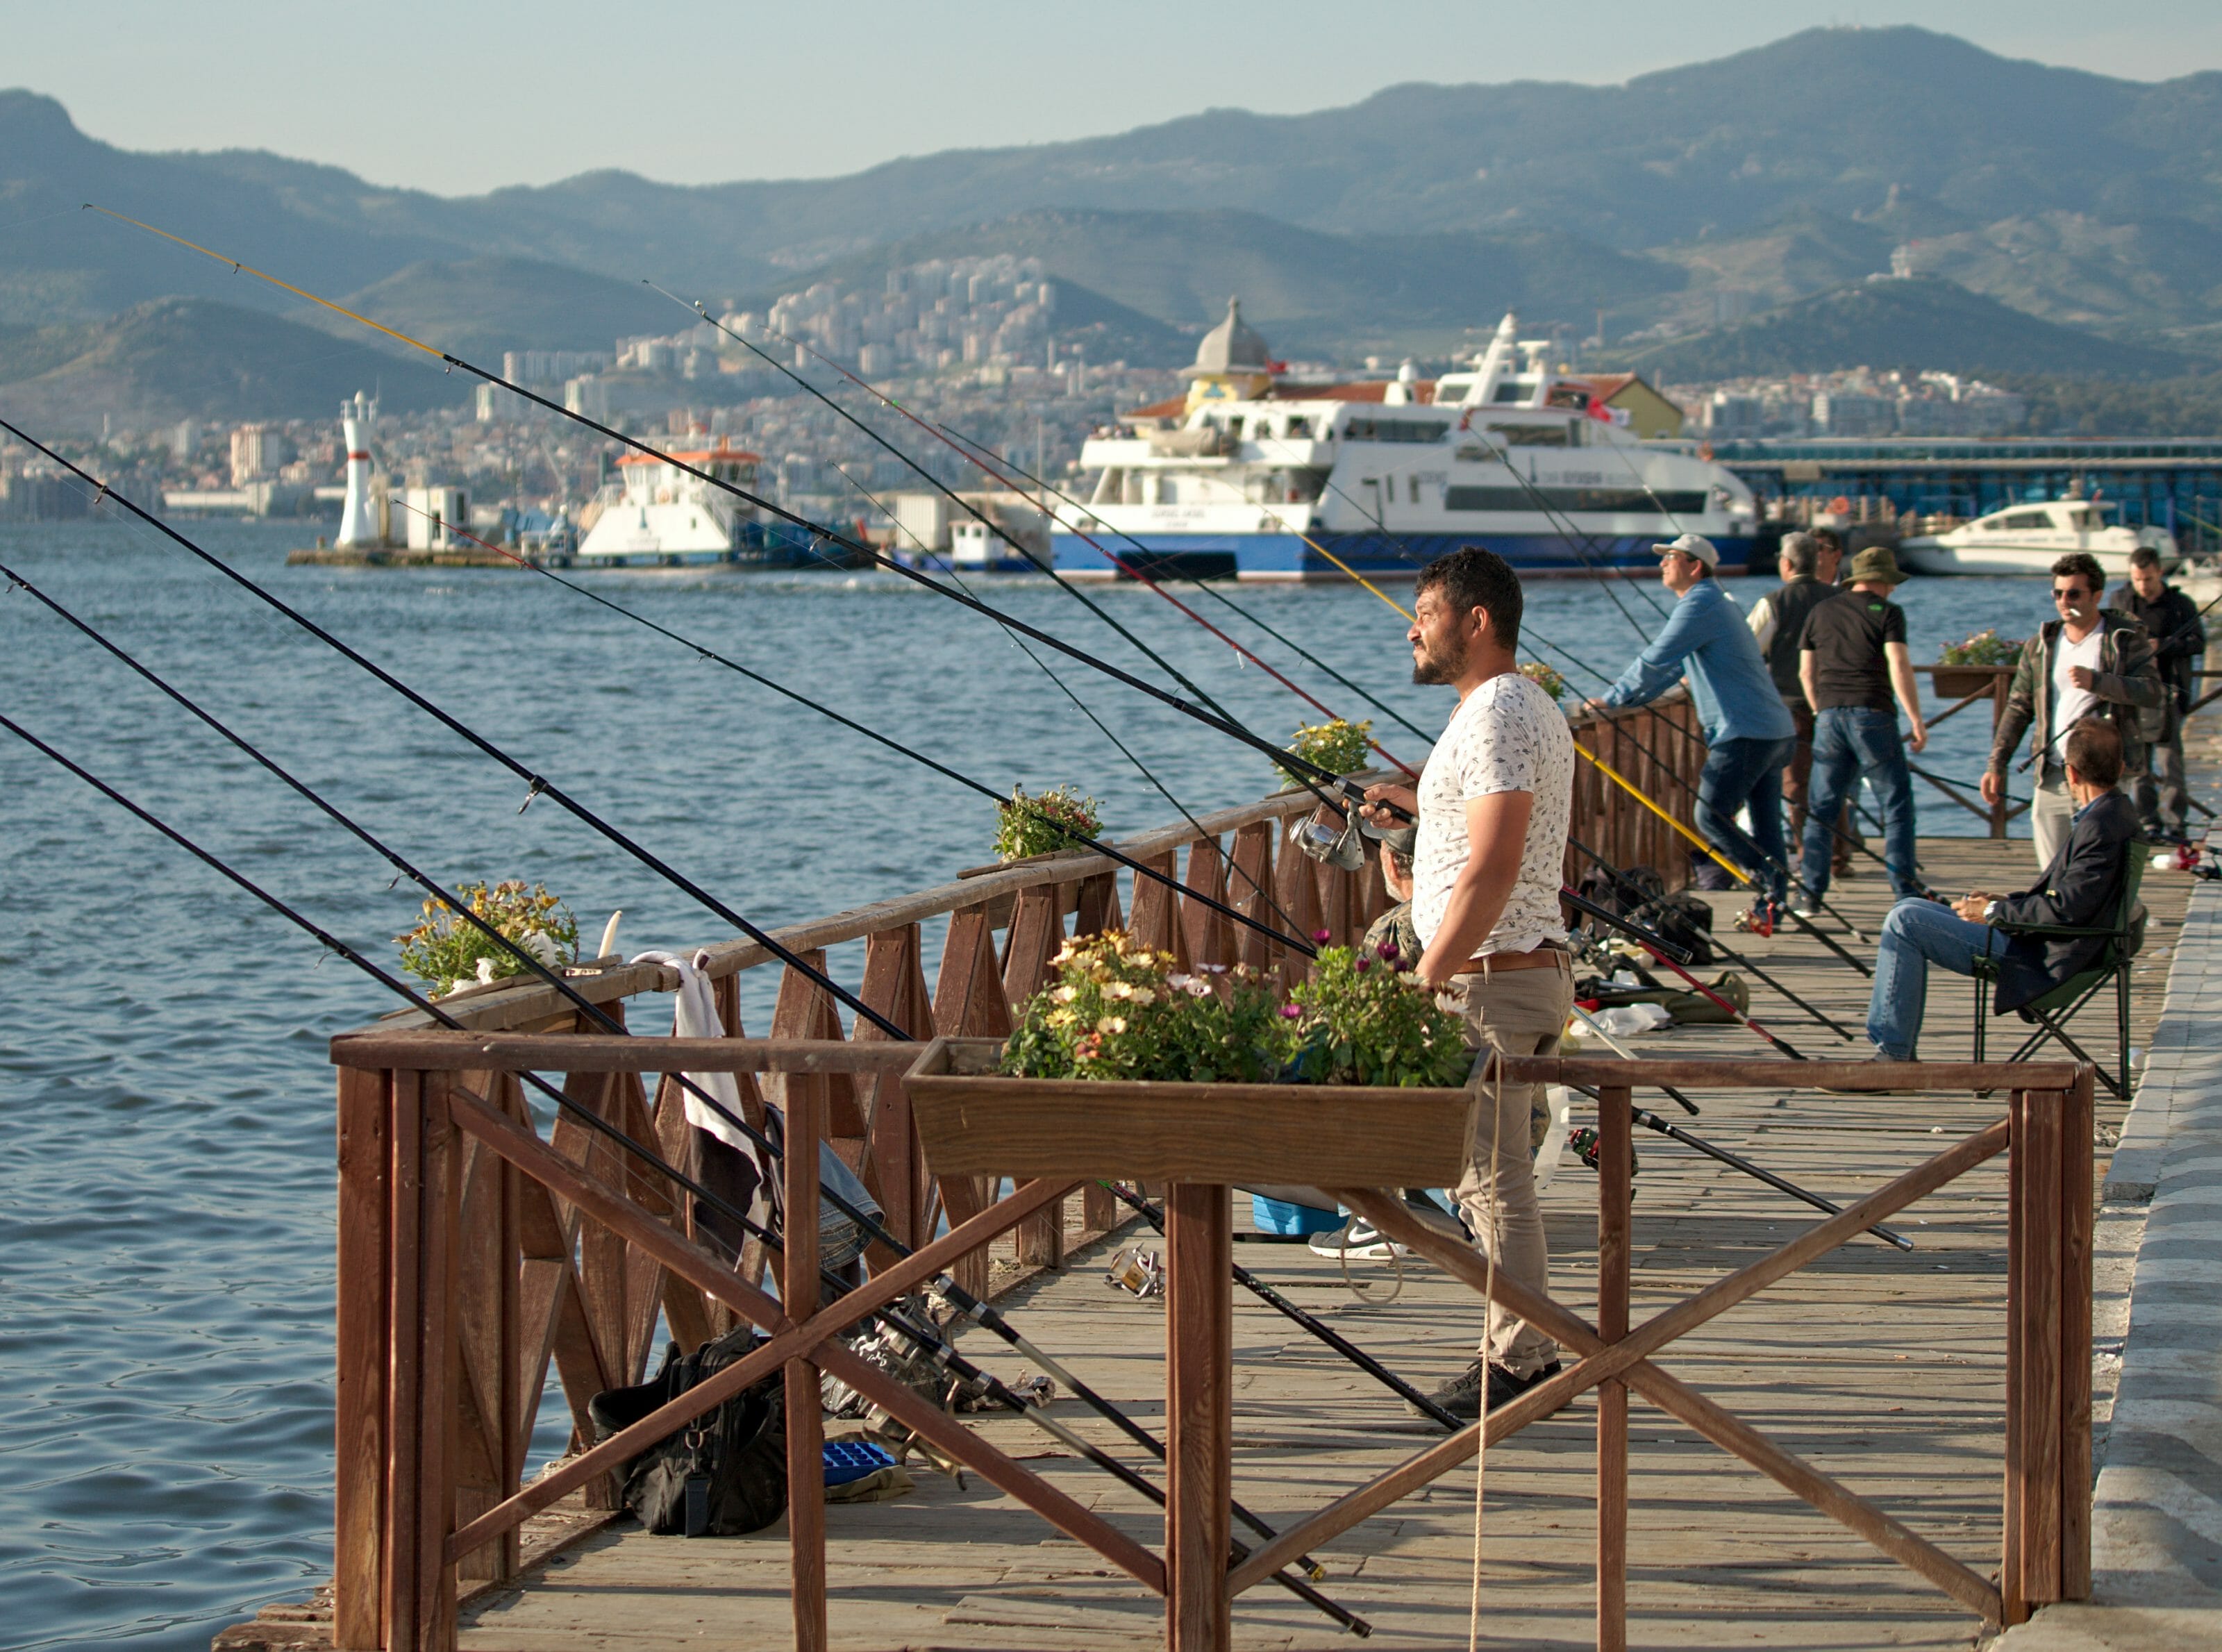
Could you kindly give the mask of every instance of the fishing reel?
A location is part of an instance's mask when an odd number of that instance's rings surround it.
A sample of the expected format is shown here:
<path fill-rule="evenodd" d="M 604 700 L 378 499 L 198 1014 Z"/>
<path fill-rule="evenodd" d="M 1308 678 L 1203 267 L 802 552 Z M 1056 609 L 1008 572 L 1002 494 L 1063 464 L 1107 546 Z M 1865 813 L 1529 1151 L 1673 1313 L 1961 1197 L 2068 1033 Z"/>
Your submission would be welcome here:
<path fill-rule="evenodd" d="M 1382 828 L 1363 820 L 1354 803 L 1346 808 L 1344 821 L 1340 826 L 1312 816 L 1294 827 L 1291 836 L 1300 849 L 1310 857 L 1344 870 L 1359 870 L 1369 857 L 1367 839 L 1387 844 L 1392 851 L 1409 862 L 1416 841 L 1416 824 Z"/>

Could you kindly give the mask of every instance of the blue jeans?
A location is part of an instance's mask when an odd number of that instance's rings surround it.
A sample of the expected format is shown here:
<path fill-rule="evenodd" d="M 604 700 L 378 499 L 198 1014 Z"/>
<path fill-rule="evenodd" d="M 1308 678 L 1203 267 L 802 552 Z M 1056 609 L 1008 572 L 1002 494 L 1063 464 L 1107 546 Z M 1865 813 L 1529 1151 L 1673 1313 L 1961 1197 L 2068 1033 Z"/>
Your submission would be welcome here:
<path fill-rule="evenodd" d="M 1863 777 L 1873 782 L 1881 806 L 1886 862 L 1895 897 L 1902 900 L 1918 893 L 1915 872 L 1915 814 L 1907 758 L 1899 734 L 1896 713 L 1843 706 L 1817 713 L 1812 766 L 1800 866 L 1800 883 L 1805 895 L 1817 900 L 1828 891 L 1832 857 L 1831 828 L 1846 801 Z"/>
<path fill-rule="evenodd" d="M 1725 739 L 1713 745 L 1702 770 L 1695 816 L 1701 833 L 1751 876 L 1755 889 L 1763 890 L 1779 905 L 1785 899 L 1787 876 L 1781 795 L 1781 774 L 1794 752 L 1795 738 L 1787 737 L 1776 740 L 1746 738 Z M 1738 809 L 1748 808 L 1753 829 L 1748 835 L 1736 822 Z"/>
<path fill-rule="evenodd" d="M 1868 1038 L 1886 1058 L 1914 1060 L 1924 1009 L 1927 966 L 1931 961 L 1958 975 L 1973 976 L 1974 959 L 2004 952 L 2007 938 L 1996 928 L 1963 920 L 1943 904 L 1915 898 L 1901 900 L 1889 913 L 1880 934 L 1867 1026 Z"/>

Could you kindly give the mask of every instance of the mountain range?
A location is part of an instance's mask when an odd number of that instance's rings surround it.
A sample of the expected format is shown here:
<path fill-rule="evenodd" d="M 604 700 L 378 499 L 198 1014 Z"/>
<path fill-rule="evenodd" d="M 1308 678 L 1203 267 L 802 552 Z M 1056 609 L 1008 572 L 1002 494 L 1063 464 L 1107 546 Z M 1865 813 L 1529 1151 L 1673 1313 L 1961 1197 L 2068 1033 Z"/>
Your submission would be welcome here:
<path fill-rule="evenodd" d="M 82 134 L 57 102 L 26 90 L 0 93 L 0 327 L 41 330 L 96 323 L 159 298 L 190 298 L 248 311 L 298 312 L 298 300 L 81 207 L 87 201 L 162 225 L 322 293 L 349 294 L 461 351 L 593 347 L 678 319 L 641 279 L 718 301 L 757 301 L 832 273 L 860 279 L 921 257 L 1008 250 L 1041 257 L 1067 298 L 1066 321 L 1137 361 L 1177 361 L 1233 292 L 1282 355 L 1450 354 L 1510 306 L 1527 322 L 1652 337 L 1749 329 L 1742 311 L 1777 311 L 1768 358 L 1797 361 L 1803 299 L 1861 283 L 1905 246 L 1916 268 L 1996 303 L 1957 312 L 1962 326 L 1999 324 L 2000 354 L 2035 342 L 2014 315 L 2123 342 L 2194 367 L 2222 351 L 2222 72 L 2145 84 L 1999 57 L 1949 35 L 1899 28 L 1811 29 L 1747 52 L 1602 87 L 1547 82 L 1391 87 L 1345 107 L 1284 116 L 1219 109 L 1104 138 L 905 158 L 844 178 L 678 186 L 612 171 L 461 198 L 371 185 L 343 170 L 260 152 L 143 154 Z M 2135 359 L 2078 345 L 2069 353 L 2104 371 Z"/>

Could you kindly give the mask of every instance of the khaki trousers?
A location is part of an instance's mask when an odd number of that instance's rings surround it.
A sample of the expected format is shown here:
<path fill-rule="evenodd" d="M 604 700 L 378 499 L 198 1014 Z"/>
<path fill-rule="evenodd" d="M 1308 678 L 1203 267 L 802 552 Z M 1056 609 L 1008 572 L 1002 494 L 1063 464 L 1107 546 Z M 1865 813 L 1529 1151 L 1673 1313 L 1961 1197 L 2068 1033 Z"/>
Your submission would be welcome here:
<path fill-rule="evenodd" d="M 1492 1253 L 1503 1275 L 1541 1294 L 1548 1291 L 1547 1247 L 1534 1178 L 1530 1123 L 1538 1087 L 1484 1081 L 1469 1115 L 1466 1167 L 1453 1197 L 1484 1254 Z M 1555 1055 L 1572 1002 L 1572 964 L 1562 957 L 1557 967 L 1459 975 L 1438 998 L 1439 1006 L 1465 1020 L 1468 1043 L 1478 1051 L 1512 1056 Z M 1517 1378 L 1530 1377 L 1558 1357 L 1554 1341 L 1492 1303 L 1479 1353 Z"/>

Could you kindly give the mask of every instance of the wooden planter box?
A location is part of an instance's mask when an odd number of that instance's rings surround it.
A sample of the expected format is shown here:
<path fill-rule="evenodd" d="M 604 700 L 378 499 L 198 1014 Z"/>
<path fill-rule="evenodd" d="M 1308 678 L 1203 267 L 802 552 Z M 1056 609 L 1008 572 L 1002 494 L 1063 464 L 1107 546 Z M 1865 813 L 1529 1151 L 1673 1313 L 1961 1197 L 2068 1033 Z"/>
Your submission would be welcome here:
<path fill-rule="evenodd" d="M 2010 673 L 2012 667 L 1955 666 L 1938 666 L 1931 671 L 1931 680 L 1936 692 L 1941 699 L 1956 701 L 1973 694 L 1990 690 L 2000 677 Z"/>
<path fill-rule="evenodd" d="M 1259 1182 L 1329 1187 L 1450 1186 L 1463 1171 L 1468 1117 L 1477 1093 L 1468 1089 L 1076 1081 L 1009 1077 L 995 1072 L 1003 1048 L 1001 1040 L 938 1038 L 927 1046 L 906 1079 L 916 1129 L 929 1165 L 937 1176 L 1098 1177 L 1223 1184 Z"/>

